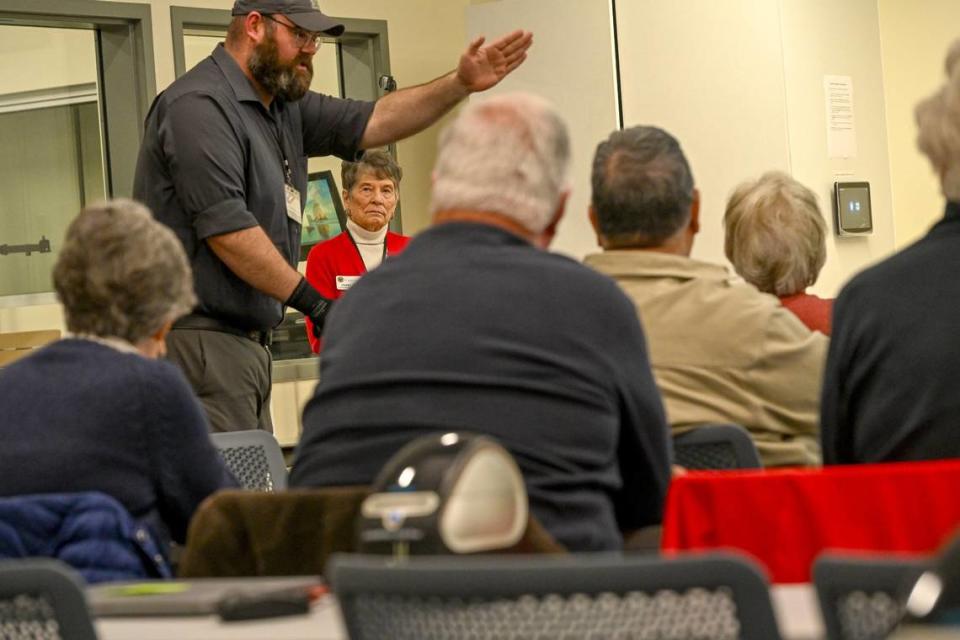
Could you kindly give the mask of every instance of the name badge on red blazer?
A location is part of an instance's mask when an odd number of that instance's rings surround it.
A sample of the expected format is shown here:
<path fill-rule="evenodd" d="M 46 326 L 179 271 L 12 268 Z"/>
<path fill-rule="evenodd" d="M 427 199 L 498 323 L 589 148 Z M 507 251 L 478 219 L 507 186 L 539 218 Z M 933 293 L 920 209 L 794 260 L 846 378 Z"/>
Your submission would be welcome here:
<path fill-rule="evenodd" d="M 337 290 L 341 291 L 345 291 L 350 289 L 360 276 L 355 276 L 337 275 L 335 279 L 336 285 Z"/>

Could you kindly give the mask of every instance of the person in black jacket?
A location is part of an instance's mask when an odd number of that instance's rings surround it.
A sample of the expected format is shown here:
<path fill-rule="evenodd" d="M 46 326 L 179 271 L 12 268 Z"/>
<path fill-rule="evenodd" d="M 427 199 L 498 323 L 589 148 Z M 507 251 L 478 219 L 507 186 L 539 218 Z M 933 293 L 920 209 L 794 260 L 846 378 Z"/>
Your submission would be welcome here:
<path fill-rule="evenodd" d="M 854 277 L 841 291 L 834 308 L 833 333 L 822 392 L 821 419 L 824 462 L 830 464 L 934 459 L 960 456 L 960 393 L 956 392 L 960 373 L 960 208 L 960 40 L 956 41 L 947 56 L 947 84 L 917 106 L 918 144 L 940 177 L 942 190 L 947 200 L 944 217 L 917 243 Z"/>

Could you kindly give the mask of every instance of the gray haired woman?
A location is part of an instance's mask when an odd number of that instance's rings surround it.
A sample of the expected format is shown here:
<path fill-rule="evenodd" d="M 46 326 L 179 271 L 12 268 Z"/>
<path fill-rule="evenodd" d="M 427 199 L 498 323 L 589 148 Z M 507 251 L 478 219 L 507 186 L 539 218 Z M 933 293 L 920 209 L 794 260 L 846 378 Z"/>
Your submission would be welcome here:
<path fill-rule="evenodd" d="M 784 173 L 770 171 L 754 181 L 749 181 L 739 185 L 729 199 L 724 217 L 726 255 L 739 275 L 762 291 L 779 297 L 783 305 L 793 313 L 811 329 L 830 336 L 831 330 L 832 299 L 824 299 L 806 293 L 805 289 L 815 283 L 826 258 L 826 226 L 815 195 L 811 190 Z"/>
<path fill-rule="evenodd" d="M 174 320 L 195 304 L 191 272 L 183 250 L 173 233 L 153 220 L 147 208 L 127 199 L 90 205 L 79 213 L 67 230 L 53 274 L 54 286 L 63 305 L 68 335 L 0 371 L 0 487 L 0 496 L 98 491 L 113 497 L 163 545 L 170 540 L 184 543 L 189 520 L 201 501 L 220 487 L 237 486 L 211 443 L 205 418 L 191 389 L 175 366 L 157 359 L 164 351 L 164 338 Z"/>

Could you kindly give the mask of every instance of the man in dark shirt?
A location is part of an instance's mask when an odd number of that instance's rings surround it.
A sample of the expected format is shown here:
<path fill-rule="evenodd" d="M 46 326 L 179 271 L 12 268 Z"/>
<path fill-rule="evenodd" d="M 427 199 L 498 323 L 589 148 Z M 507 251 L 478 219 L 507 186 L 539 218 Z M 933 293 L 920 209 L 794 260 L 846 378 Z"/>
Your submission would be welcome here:
<path fill-rule="evenodd" d="M 392 454 L 415 436 L 461 429 L 494 436 L 514 455 L 524 475 L 533 515 L 563 544 L 576 551 L 619 549 L 623 533 L 659 522 L 670 469 L 670 445 L 662 405 L 649 367 L 643 334 L 632 305 L 612 280 L 569 259 L 546 251 L 564 209 L 569 148 L 566 128 L 552 107 L 529 95 L 499 97 L 469 107 L 441 137 L 433 195 L 434 226 L 415 238 L 404 252 L 358 281 L 331 314 L 325 336 L 320 382 L 304 414 L 304 431 L 290 480 L 295 487 L 369 483 Z M 387 324 L 370 318 L 391 318 Z"/>
<path fill-rule="evenodd" d="M 191 259 L 199 303 L 194 313 L 179 322 L 169 338 L 169 356 L 183 368 L 203 403 L 214 430 L 269 428 L 270 358 L 266 345 L 270 330 L 281 321 L 285 304 L 302 312 L 321 328 L 329 304 L 297 271 L 302 210 L 305 203 L 308 156 L 332 154 L 352 160 L 364 149 L 384 145 L 425 129 L 467 95 L 493 86 L 523 61 L 531 40 L 530 33 L 516 31 L 485 47 L 481 38 L 473 42 L 461 58 L 456 70 L 429 83 L 389 94 L 375 103 L 336 99 L 309 91 L 313 58 L 322 35 L 338 36 L 345 28 L 320 12 L 313 0 L 236 0 L 226 42 L 157 97 L 149 113 L 135 177 L 134 196 L 149 205 L 158 219 L 176 232 Z"/>

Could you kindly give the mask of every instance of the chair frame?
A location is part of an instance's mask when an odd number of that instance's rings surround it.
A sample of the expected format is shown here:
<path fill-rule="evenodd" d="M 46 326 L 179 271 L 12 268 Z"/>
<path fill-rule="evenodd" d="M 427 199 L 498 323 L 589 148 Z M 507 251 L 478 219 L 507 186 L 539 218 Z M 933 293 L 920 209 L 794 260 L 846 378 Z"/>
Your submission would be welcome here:
<path fill-rule="evenodd" d="M 354 596 L 370 593 L 401 595 L 407 597 L 446 597 L 468 599 L 514 598 L 528 594 L 556 594 L 560 595 L 612 593 L 728 587 L 732 590 L 742 625 L 741 640 L 776 640 L 780 637 L 770 598 L 768 582 L 753 562 L 739 555 L 719 553 L 682 555 L 667 559 L 638 555 L 598 554 L 579 556 L 488 556 L 482 557 L 460 556 L 417 557 L 400 564 L 389 557 L 353 554 L 334 554 L 325 572 L 339 600 L 345 623 L 352 637 L 357 637 L 353 612 Z"/>
<path fill-rule="evenodd" d="M 893 557 L 889 555 L 879 556 L 832 553 L 820 554 L 814 563 L 812 573 L 828 640 L 844 640 L 840 619 L 837 613 L 836 602 L 841 596 L 855 591 L 880 592 L 905 600 L 909 588 L 924 571 L 933 566 L 933 559 L 925 559 L 914 556 Z"/>
<path fill-rule="evenodd" d="M 230 448 L 247 447 L 253 446 L 261 448 L 266 456 L 268 468 L 272 478 L 274 491 L 281 491 L 286 489 L 288 485 L 288 474 L 282 450 L 275 437 L 267 431 L 257 429 L 240 431 L 211 433 L 211 439 L 215 447 L 220 451 Z"/>
<path fill-rule="evenodd" d="M 702 424 L 689 431 L 676 435 L 673 439 L 675 452 L 678 446 L 691 446 L 717 444 L 728 444 L 732 446 L 737 463 L 736 469 L 757 469 L 762 467 L 757 449 L 747 430 L 738 424 Z M 675 457 L 675 463 L 683 465 L 680 461 Z"/>
<path fill-rule="evenodd" d="M 25 594 L 42 594 L 49 597 L 60 631 L 60 637 L 64 640 L 98 640 L 87 603 L 83 581 L 78 573 L 62 562 L 46 558 L 31 558 L 23 560 L 7 560 L 0 562 L 0 599 L 6 599 Z"/>

